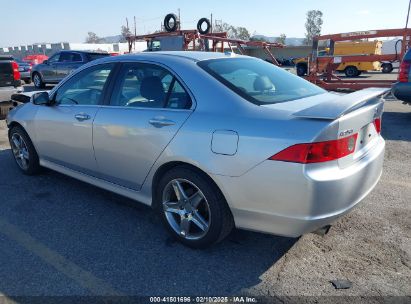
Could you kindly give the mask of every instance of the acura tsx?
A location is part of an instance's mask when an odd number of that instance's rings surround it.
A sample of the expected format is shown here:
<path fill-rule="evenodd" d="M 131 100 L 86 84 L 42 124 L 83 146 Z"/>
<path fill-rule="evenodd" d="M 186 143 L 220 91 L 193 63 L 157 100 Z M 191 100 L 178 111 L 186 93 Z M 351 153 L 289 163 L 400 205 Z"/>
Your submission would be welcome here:
<path fill-rule="evenodd" d="M 183 243 L 192 247 L 206 247 L 225 238 L 233 227 L 292 237 L 317 230 L 346 213 L 364 198 L 378 182 L 382 171 L 385 143 L 380 134 L 384 89 L 373 88 L 342 95 L 327 92 L 303 79 L 260 59 L 226 53 L 198 52 L 155 52 L 103 58 L 86 64 L 67 77 L 49 92 L 34 93 L 29 102 L 14 109 L 8 115 L 9 140 L 16 163 L 23 173 L 33 175 L 45 167 L 152 206 L 156 209 L 169 232 Z"/>

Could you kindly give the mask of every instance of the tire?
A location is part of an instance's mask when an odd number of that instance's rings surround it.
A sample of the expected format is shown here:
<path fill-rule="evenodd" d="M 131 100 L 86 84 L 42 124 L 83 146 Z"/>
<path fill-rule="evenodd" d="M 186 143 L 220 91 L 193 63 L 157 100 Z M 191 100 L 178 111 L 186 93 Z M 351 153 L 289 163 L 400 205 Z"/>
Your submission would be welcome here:
<path fill-rule="evenodd" d="M 204 35 L 209 33 L 211 28 L 211 23 L 209 19 L 205 18 L 201 18 L 198 22 L 197 25 L 197 29 L 199 33 Z M 204 22 L 205 22 L 207 26 L 205 30 L 202 29 L 202 26 Z"/>
<path fill-rule="evenodd" d="M 45 84 L 42 79 L 39 73 L 34 73 L 32 77 L 35 88 L 39 89 L 43 89 L 45 88 Z"/>
<path fill-rule="evenodd" d="M 390 63 L 384 63 L 381 65 L 382 71 L 381 69 L 382 73 L 391 73 L 393 70 L 393 65 Z"/>
<path fill-rule="evenodd" d="M 172 32 L 177 30 L 178 26 L 178 19 L 176 15 L 174 14 L 167 14 L 164 20 L 164 26 L 167 32 Z M 173 20 L 173 24 L 171 27 L 170 23 L 172 19 Z"/>
<path fill-rule="evenodd" d="M 9 140 L 11 148 L 12 153 L 18 167 L 24 174 L 29 175 L 34 175 L 40 172 L 41 167 L 40 167 L 38 155 L 33 145 L 31 140 L 28 135 L 22 127 L 18 126 L 14 126 L 9 132 Z"/>
<path fill-rule="evenodd" d="M 354 66 L 349 66 L 345 68 L 344 72 L 346 76 L 347 77 L 351 77 L 349 78 L 356 77 L 360 74 L 359 73 L 358 69 Z"/>
<path fill-rule="evenodd" d="M 298 64 L 296 68 L 296 71 L 297 75 L 301 77 L 307 74 L 307 66 L 302 64 Z"/>
<path fill-rule="evenodd" d="M 154 205 L 159 213 L 166 228 L 171 235 L 186 246 L 193 248 L 203 248 L 208 247 L 222 240 L 230 233 L 234 226 L 233 218 L 230 210 L 224 197 L 218 188 L 207 175 L 188 166 L 179 166 L 171 169 L 162 176 L 156 188 L 154 196 Z M 177 190 L 182 188 L 182 192 Z"/>

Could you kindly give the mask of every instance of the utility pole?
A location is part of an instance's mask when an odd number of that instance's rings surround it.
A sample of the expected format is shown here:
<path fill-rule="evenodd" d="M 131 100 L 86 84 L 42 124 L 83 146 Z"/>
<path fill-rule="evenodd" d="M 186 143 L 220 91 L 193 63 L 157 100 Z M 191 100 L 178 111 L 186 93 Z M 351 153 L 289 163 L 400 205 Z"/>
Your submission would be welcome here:
<path fill-rule="evenodd" d="M 409 2 L 407 15 L 405 28 L 409 27 L 408 26 L 409 17 L 411 5 L 411 0 Z"/>
<path fill-rule="evenodd" d="M 181 23 L 180 19 L 181 21 L 180 16 L 180 8 L 178 8 L 178 22 L 177 20 L 178 24 L 178 29 L 181 30 Z"/>
<path fill-rule="evenodd" d="M 213 15 L 211 12 L 211 20 L 210 18 L 211 24 L 211 29 L 210 30 L 212 34 L 213 32 Z"/>

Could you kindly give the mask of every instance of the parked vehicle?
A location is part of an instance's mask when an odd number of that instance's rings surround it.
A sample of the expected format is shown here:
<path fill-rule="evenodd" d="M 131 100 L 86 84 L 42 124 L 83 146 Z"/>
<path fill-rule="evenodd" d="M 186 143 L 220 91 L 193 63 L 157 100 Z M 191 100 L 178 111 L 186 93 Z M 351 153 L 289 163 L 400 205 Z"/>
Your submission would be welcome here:
<path fill-rule="evenodd" d="M 23 89 L 21 86 L 21 75 L 19 71 L 19 67 L 18 65 L 12 56 L 8 56 L 0 55 L 0 102 L 6 101 L 10 101 L 11 95 L 23 91 Z"/>
<path fill-rule="evenodd" d="M 411 105 L 411 49 L 409 49 L 405 55 L 399 69 L 398 82 L 393 85 L 392 90 L 393 95 L 398 99 L 402 101 Z"/>
<path fill-rule="evenodd" d="M 16 163 L 24 174 L 35 174 L 43 166 L 144 203 L 156 209 L 170 233 L 186 245 L 203 248 L 221 240 L 235 227 L 293 237 L 319 229 L 350 210 L 370 192 L 379 180 L 382 170 L 385 143 L 380 134 L 383 104 L 380 98 L 386 89 L 369 89 L 342 96 L 330 93 L 263 60 L 245 56 L 210 52 L 153 52 L 121 56 L 113 56 L 92 62 L 78 69 L 50 91 L 35 94 L 30 102 L 11 111 L 8 116 L 9 138 Z"/>
<path fill-rule="evenodd" d="M 31 83 L 31 74 L 32 66 L 31 64 L 24 61 L 22 60 L 16 59 L 14 60 L 18 63 L 21 80 L 25 82 L 27 84 Z"/>
<path fill-rule="evenodd" d="M 378 41 L 364 41 L 358 42 L 339 42 L 335 43 L 334 55 L 338 56 L 351 55 L 360 55 L 381 54 L 382 42 Z M 343 73 L 348 77 L 355 77 L 359 76 L 362 72 L 367 71 L 377 71 L 381 70 L 381 63 L 377 61 L 373 62 L 359 62 L 352 62 L 342 63 L 338 66 L 337 71 Z M 295 60 L 297 75 L 302 76 L 306 75 L 308 70 L 308 62 L 307 58 L 300 58 Z M 319 57 L 328 55 L 330 50 L 329 48 L 325 48 L 327 49 L 317 52 Z"/>
<path fill-rule="evenodd" d="M 106 53 L 79 51 L 61 51 L 51 56 L 48 60 L 42 61 L 44 62 L 33 67 L 31 77 L 33 81 L 36 88 L 40 89 L 45 87 L 47 83 L 55 84 L 61 81 L 65 77 L 73 71 L 79 67 L 93 60 L 98 59 L 104 57 L 110 56 L 110 54 Z"/>
<path fill-rule="evenodd" d="M 42 63 L 46 60 L 48 60 L 48 56 L 39 54 L 35 55 L 29 55 L 23 58 L 23 62 L 24 61 L 31 64 L 33 66 Z"/>

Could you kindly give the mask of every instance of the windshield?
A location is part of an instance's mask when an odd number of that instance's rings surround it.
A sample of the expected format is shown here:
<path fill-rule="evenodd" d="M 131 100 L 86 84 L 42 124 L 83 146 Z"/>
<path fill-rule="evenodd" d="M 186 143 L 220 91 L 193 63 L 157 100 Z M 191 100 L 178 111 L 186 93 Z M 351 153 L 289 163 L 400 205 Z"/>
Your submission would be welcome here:
<path fill-rule="evenodd" d="M 327 92 L 326 91 L 291 73 L 275 66 L 262 60 L 250 58 L 227 58 L 225 59 L 215 59 L 198 62 L 198 65 L 232 90 L 244 98 L 253 103 L 259 105 L 279 103 L 298 99 L 320 94 Z"/>

